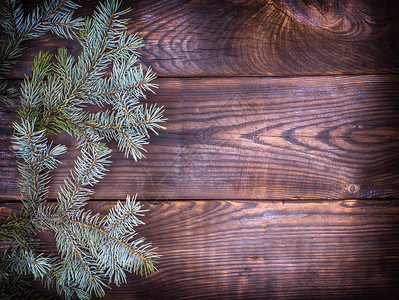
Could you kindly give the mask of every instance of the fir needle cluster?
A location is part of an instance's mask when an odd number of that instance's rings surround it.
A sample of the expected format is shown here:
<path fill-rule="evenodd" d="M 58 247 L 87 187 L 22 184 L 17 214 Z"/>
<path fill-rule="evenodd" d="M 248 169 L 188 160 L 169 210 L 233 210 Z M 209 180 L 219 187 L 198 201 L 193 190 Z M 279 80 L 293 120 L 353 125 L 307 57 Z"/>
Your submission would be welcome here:
<path fill-rule="evenodd" d="M 120 1 L 109 0 L 98 6 L 92 17 L 73 19 L 73 11 L 79 6 L 68 0 L 49 0 L 26 16 L 15 0 L 1 1 L 0 20 L 8 39 L 0 51 L 0 77 L 10 71 L 22 49 L 23 41 L 41 36 L 49 31 L 66 38 L 75 38 L 82 47 L 81 55 L 75 57 L 65 49 L 59 49 L 56 55 L 41 53 L 35 59 L 31 76 L 26 76 L 20 90 L 20 122 L 14 124 L 13 148 L 18 161 L 23 208 L 19 215 L 12 216 L 0 226 L 0 242 L 7 241 L 10 246 L 0 259 L 0 276 L 2 284 L 22 275 L 29 275 L 42 280 L 47 287 L 55 286 L 59 294 L 63 293 L 67 299 L 77 296 L 81 299 L 89 299 L 93 293 L 98 297 L 105 296 L 104 288 L 113 283 L 118 286 L 126 281 L 126 272 L 147 275 L 155 270 L 154 261 L 158 256 L 151 245 L 142 238 L 136 238 L 134 227 L 143 224 L 138 218 L 143 214 L 142 206 L 132 197 L 127 196 L 125 203 L 120 202 L 103 217 L 84 208 L 94 191 L 93 186 L 104 177 L 110 164 L 111 151 L 106 142 L 114 139 L 126 156 L 137 160 L 144 157 L 144 147 L 148 142 L 151 133 L 163 128 L 163 108 L 155 105 L 148 106 L 140 103 L 147 91 L 153 91 L 155 75 L 150 69 L 145 70 L 137 61 L 139 54 L 136 50 L 143 45 L 138 36 L 126 34 L 127 19 L 122 18 L 129 10 L 119 11 Z M 47 202 L 52 170 L 58 167 L 62 155 L 68 151 L 64 145 L 53 145 L 48 138 L 64 131 L 75 138 L 82 154 L 76 159 L 74 168 L 59 190 L 57 201 L 54 205 Z M 50 255 L 42 252 L 34 233 L 46 230 L 53 230 L 58 253 Z M 11 97 L 17 92 L 8 88 L 3 77 L 0 85 L 2 101 L 12 104 Z"/>

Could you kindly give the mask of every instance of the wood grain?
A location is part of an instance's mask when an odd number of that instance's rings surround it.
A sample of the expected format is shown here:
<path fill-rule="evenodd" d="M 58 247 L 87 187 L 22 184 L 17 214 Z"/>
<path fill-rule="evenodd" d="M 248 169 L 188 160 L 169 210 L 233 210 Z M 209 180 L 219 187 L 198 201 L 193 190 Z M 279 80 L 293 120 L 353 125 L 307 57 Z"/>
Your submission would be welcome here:
<path fill-rule="evenodd" d="M 274 76 L 383 73 L 398 72 L 399 68 L 399 18 L 399 2 L 394 0 L 374 1 L 370 0 L 332 1 L 253 0 L 249 1 L 238 0 L 228 1 L 139 0 L 134 1 L 123 1 L 122 8 L 132 7 L 128 29 L 130 33 L 138 33 L 144 40 L 145 46 L 142 50 L 142 61 L 147 65 L 151 65 L 156 73 L 161 77 L 224 76 Z M 50 35 L 38 40 L 31 41 L 25 45 L 31 51 L 26 51 L 15 71 L 11 74 L 11 78 L 23 78 L 23 73 L 29 72 L 34 57 L 39 51 L 48 50 L 55 53 L 57 47 L 68 47 L 75 55 L 81 50 L 75 42 L 63 40 Z M 78 15 L 90 15 L 98 1 L 82 1 Z M 38 1 L 33 1 L 26 6 L 34 7 Z"/>
<path fill-rule="evenodd" d="M 146 208 L 150 209 L 143 219 L 147 225 L 138 228 L 139 232 L 155 245 L 163 256 L 157 265 L 159 272 L 145 279 L 129 276 L 128 284 L 107 292 L 106 299 L 285 299 L 397 299 L 399 295 L 399 207 L 397 201 L 370 201 L 348 200 L 331 202 L 277 201 L 254 202 L 250 201 L 198 201 L 146 202 Z M 110 209 L 114 202 L 90 202 L 89 208 L 94 211 L 104 213 Z M 19 206 L 15 204 L 4 204 L 0 210 L 0 218 L 9 214 Z M 47 243 L 47 249 L 52 251 L 51 244 Z"/>
<path fill-rule="evenodd" d="M 137 163 L 125 159 L 112 144 L 114 162 L 107 177 L 96 186 L 96 193 L 87 208 L 103 214 L 114 205 L 114 201 L 136 193 L 150 211 L 143 218 L 147 225 L 137 230 L 156 246 L 163 256 L 157 266 L 160 271 L 145 279 L 129 276 L 129 284 L 109 291 L 106 299 L 399 299 L 399 117 L 399 2 L 394 0 L 229 0 L 206 1 L 184 0 L 123 0 L 122 8 L 132 7 L 128 29 L 129 33 L 137 32 L 145 41 L 141 61 L 158 72 L 160 88 L 155 96 L 150 95 L 148 101 L 165 106 L 168 130 L 151 139 L 146 159 Z M 11 148 L 12 122 L 17 121 L 15 110 L 0 105 L 0 220 L 19 210 L 16 162 Z M 12 85 L 18 85 L 24 73 L 30 73 L 34 56 L 40 51 L 56 52 L 57 47 L 67 47 L 75 56 L 81 51 L 76 42 L 48 36 L 24 44 L 28 49 L 10 76 Z M 70 150 L 62 159 L 63 165 L 54 173 L 49 198 L 54 200 L 77 155 L 75 142 L 64 134 L 54 140 L 67 145 Z M 98 1 L 82 1 L 78 15 L 90 15 Z M 48 231 L 45 246 L 48 251 L 55 251 Z M 34 0 L 22 4 L 31 10 L 40 1 Z"/>
<path fill-rule="evenodd" d="M 399 154 L 397 150 L 399 145 L 399 84 L 399 76 L 371 76 L 360 76 L 279 78 L 158 79 L 160 87 L 156 95 L 150 96 L 149 101 L 165 106 L 168 129 L 152 139 L 148 148 L 147 159 L 137 162 L 125 159 L 114 144 L 113 164 L 108 175 L 96 188 L 94 199 L 123 199 L 128 194 L 139 193 L 139 198 L 148 200 L 165 199 L 304 199 L 399 198 Z M 1 200 L 18 199 L 16 163 L 10 146 L 11 122 L 16 115 L 3 109 L 1 123 L 1 175 L 0 190 Z M 64 135 L 55 140 L 64 143 L 71 149 L 62 160 L 63 164 L 54 174 L 54 184 L 50 192 L 50 198 L 56 197 L 58 188 L 67 175 L 77 154 L 74 141 Z"/>

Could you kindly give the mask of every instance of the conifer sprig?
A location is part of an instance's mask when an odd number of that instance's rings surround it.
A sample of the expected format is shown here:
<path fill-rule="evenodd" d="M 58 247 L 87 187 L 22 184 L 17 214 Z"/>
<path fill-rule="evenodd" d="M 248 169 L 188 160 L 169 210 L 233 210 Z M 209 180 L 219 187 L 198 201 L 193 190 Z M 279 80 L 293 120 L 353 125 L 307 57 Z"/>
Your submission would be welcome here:
<path fill-rule="evenodd" d="M 18 163 L 18 169 L 21 175 L 20 184 L 21 191 L 23 195 L 22 200 L 25 207 L 28 211 L 33 212 L 37 209 L 38 205 L 46 201 L 46 197 L 48 192 L 50 179 L 50 170 L 55 169 L 59 162 L 56 158 L 66 152 L 66 147 L 62 145 L 58 145 L 54 147 L 47 140 L 43 131 L 34 131 L 35 118 L 31 121 L 23 118 L 21 124 L 14 123 L 15 134 L 13 138 L 13 145 L 15 156 L 23 161 Z"/>
<path fill-rule="evenodd" d="M 23 48 L 23 42 L 27 40 L 40 37 L 50 31 L 59 36 L 66 38 L 73 38 L 75 29 L 76 31 L 82 24 L 82 18 L 73 18 L 73 13 L 80 6 L 69 0 L 46 0 L 43 5 L 38 7 L 30 13 L 26 15 L 21 4 L 16 0 L 2 0 L 0 3 L 0 23 L 7 37 L 6 41 L 0 48 L 0 100 L 8 104 L 13 105 L 12 98 L 17 95 L 15 88 L 8 88 L 4 76 L 9 73 L 13 66 L 17 62 L 17 58 L 21 55 Z"/>
<path fill-rule="evenodd" d="M 57 55 L 39 54 L 34 61 L 32 75 L 26 78 L 21 86 L 19 115 L 22 122 L 14 125 L 13 147 L 18 161 L 23 208 L 20 216 L 5 222 L 0 228 L 5 231 L 0 237 L 6 239 L 15 231 L 18 237 L 12 237 L 11 246 L 1 259 L 1 266 L 8 271 L 0 274 L 0 280 L 8 274 L 29 275 L 42 280 L 47 287 L 53 286 L 68 299 L 75 296 L 81 299 L 89 299 L 93 293 L 99 297 L 104 296 L 106 287 L 112 283 L 118 286 L 126 281 L 126 271 L 146 276 L 156 270 L 154 262 L 159 256 L 154 252 L 154 248 L 142 238 L 137 238 L 133 228 L 144 223 L 138 219 L 145 212 L 135 198 L 127 196 L 125 204 L 120 202 L 103 218 L 84 208 L 94 191 L 93 186 L 104 177 L 110 164 L 111 149 L 107 146 L 106 141 L 115 140 L 122 152 L 136 160 L 144 157 L 144 145 L 148 143 L 151 134 L 163 128 L 163 108 L 155 105 L 148 106 L 140 103 L 148 91 L 153 92 L 156 85 L 152 83 L 156 76 L 149 67 L 145 72 L 141 65 L 137 65 L 138 49 L 144 44 L 136 35 L 126 35 L 127 20 L 122 18 L 129 10 L 119 11 L 120 1 L 108 0 L 98 6 L 92 17 L 81 19 L 72 19 L 72 13 L 77 6 L 69 0 L 48 1 L 25 18 L 21 7 L 11 0 L 1 7 L 0 20 L 9 36 L 8 43 L 11 50 L 0 57 L 1 72 L 7 72 L 16 56 L 10 54 L 21 50 L 20 45 L 23 40 L 40 36 L 49 30 L 64 37 L 74 37 L 82 46 L 82 53 L 75 58 L 65 49 L 58 49 Z M 46 203 L 52 172 L 59 164 L 59 158 L 68 150 L 62 145 L 53 146 L 48 136 L 65 132 L 76 138 L 81 154 L 75 161 L 75 166 L 60 188 L 56 204 Z M 59 255 L 49 255 L 41 252 L 40 243 L 30 235 L 42 230 L 53 230 Z M 16 230 L 15 222 L 26 225 L 20 231 Z M 107 70 L 111 70 L 110 76 L 105 76 Z"/>

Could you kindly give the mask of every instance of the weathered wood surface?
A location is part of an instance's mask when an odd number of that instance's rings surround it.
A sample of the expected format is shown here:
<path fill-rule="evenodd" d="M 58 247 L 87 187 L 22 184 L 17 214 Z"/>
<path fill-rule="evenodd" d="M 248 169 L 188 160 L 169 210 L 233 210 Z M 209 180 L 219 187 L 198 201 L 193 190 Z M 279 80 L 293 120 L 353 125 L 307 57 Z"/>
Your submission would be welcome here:
<path fill-rule="evenodd" d="M 123 1 L 122 8 L 132 7 L 133 11 L 127 15 L 131 20 L 128 28 L 130 33 L 138 32 L 145 42 L 142 60 L 146 65 L 151 65 L 158 75 L 175 77 L 190 76 L 226 76 L 271 75 L 276 76 L 377 73 L 399 71 L 399 18 L 399 2 L 394 0 L 308 1 L 277 0 L 193 1 L 150 0 L 146 1 Z M 22 78 L 22 74 L 28 71 L 38 51 L 48 49 L 53 52 L 58 47 L 67 47 L 75 53 L 79 51 L 76 43 L 51 36 L 29 42 L 26 46 L 37 51 L 30 51 L 21 59 L 21 63 L 11 75 L 15 78 Z M 78 15 L 90 15 L 99 1 L 81 1 L 82 8 L 78 11 Z M 37 2 L 32 0 L 31 7 L 35 6 Z"/>
<path fill-rule="evenodd" d="M 133 6 L 128 29 L 130 33 L 138 32 L 145 42 L 142 61 L 153 68 L 159 75 L 157 95 L 149 97 L 149 102 L 165 105 L 168 130 L 151 139 L 146 159 L 136 163 L 123 157 L 114 146 L 113 163 L 108 176 L 98 185 L 89 209 L 104 214 L 116 200 L 137 192 L 150 210 L 144 218 L 147 225 L 138 230 L 152 242 L 163 256 L 158 263 L 159 272 L 144 280 L 130 275 L 128 285 L 108 291 L 106 299 L 250 299 L 254 298 L 399 299 L 399 153 L 399 74 L 399 34 L 399 2 L 394 0 L 373 1 L 369 0 L 333 1 L 251 0 L 213 1 L 125 0 L 121 7 Z M 17 210 L 19 194 L 15 159 L 11 150 L 10 138 L 16 113 L 0 106 L 0 219 Z M 75 43 L 48 36 L 25 44 L 29 48 L 10 77 L 18 79 L 30 71 L 34 56 L 41 50 L 55 51 L 55 47 L 68 47 L 75 55 L 80 51 Z M 56 198 L 58 186 L 69 172 L 77 153 L 73 149 L 62 159 L 64 163 L 54 175 L 50 198 Z M 81 1 L 80 15 L 89 15 L 98 1 Z M 56 140 L 74 148 L 74 141 L 62 135 Z M 46 243 L 47 250 L 54 250 L 52 243 Z M 23 4 L 34 7 L 38 1 Z M 258 201 L 262 199 L 295 201 Z"/>
<path fill-rule="evenodd" d="M 399 207 L 397 201 L 369 201 L 349 200 L 329 202 L 299 202 L 197 201 L 146 202 L 146 208 L 151 209 L 143 219 L 147 225 L 138 228 L 139 234 L 147 237 L 163 256 L 158 263 L 159 272 L 145 279 L 129 276 L 127 284 L 107 292 L 106 299 L 189 299 L 285 299 L 289 298 L 302 299 L 312 298 L 323 299 L 397 299 L 399 295 Z M 115 203 L 107 202 L 91 202 L 89 208 L 97 212 L 106 212 Z M 16 208 L 17 204 L 4 204 L 0 211 L 0 217 L 10 214 Z"/>
<path fill-rule="evenodd" d="M 138 193 L 140 199 L 332 199 L 399 197 L 399 117 L 399 76 L 362 76 L 275 78 L 164 79 L 157 80 L 160 85 L 157 95 L 149 97 L 149 101 L 165 105 L 168 129 L 152 139 L 148 148 L 147 159 L 136 162 L 125 159 L 114 144 L 113 163 L 108 176 L 96 186 L 95 199 L 123 199 L 128 194 Z M 16 162 L 11 150 L 10 139 L 12 133 L 11 122 L 16 115 L 3 110 L 1 122 L 1 175 L 0 190 L 1 200 L 18 199 Z M 56 141 L 68 144 L 71 150 L 62 160 L 64 164 L 54 173 L 54 184 L 49 197 L 56 198 L 58 185 L 63 183 L 78 153 L 72 140 L 62 136 Z M 110 192 L 109 186 L 117 187 Z"/>

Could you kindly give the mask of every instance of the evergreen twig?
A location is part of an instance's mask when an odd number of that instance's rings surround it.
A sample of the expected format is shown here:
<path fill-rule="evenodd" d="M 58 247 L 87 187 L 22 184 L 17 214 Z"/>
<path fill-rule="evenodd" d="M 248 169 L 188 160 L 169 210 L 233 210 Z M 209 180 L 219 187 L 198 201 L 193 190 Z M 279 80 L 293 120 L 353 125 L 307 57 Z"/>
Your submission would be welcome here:
<path fill-rule="evenodd" d="M 125 204 L 119 202 L 104 218 L 84 208 L 94 191 L 92 187 L 105 176 L 110 160 L 111 150 L 105 141 L 116 140 L 121 151 L 137 160 L 144 157 L 143 152 L 151 133 L 164 128 L 160 123 L 164 122 L 162 107 L 139 104 L 147 91 L 153 91 L 155 75 L 150 69 L 144 71 L 141 65 L 137 65 L 138 49 L 143 43 L 136 35 L 126 35 L 127 20 L 121 17 L 130 10 L 119 11 L 120 1 L 109 0 L 98 6 L 92 17 L 73 19 L 73 12 L 78 6 L 69 0 L 49 0 L 26 16 L 15 0 L 2 0 L 0 7 L 0 21 L 8 37 L 5 44 L 0 50 L 0 77 L 9 72 L 22 50 L 22 41 L 39 37 L 49 31 L 64 37 L 76 39 L 82 46 L 82 53 L 75 58 L 65 49 L 59 49 L 57 54 L 40 53 L 35 59 L 31 77 L 26 76 L 20 90 L 20 122 L 14 124 L 13 148 L 18 161 L 18 169 L 21 174 L 20 184 L 23 207 L 20 214 L 9 218 L 0 225 L 0 242 L 8 241 L 9 247 L 2 255 L 0 263 L 0 282 L 9 285 L 24 279 L 19 276 L 29 275 L 42 280 L 47 287 L 55 286 L 59 294 L 63 293 L 67 299 L 76 296 L 81 299 L 89 299 L 93 293 L 99 297 L 105 296 L 104 288 L 113 283 L 118 286 L 126 281 L 126 271 L 146 276 L 155 271 L 154 260 L 158 257 L 150 243 L 146 243 L 144 238 L 136 238 L 134 227 L 144 223 L 137 218 L 145 212 L 135 198 L 127 196 Z M 60 158 L 68 149 L 63 145 L 53 145 L 48 136 L 65 132 L 76 138 L 81 152 L 70 175 L 60 188 L 56 204 L 46 203 L 51 179 L 51 171 L 58 167 Z M 35 233 L 45 230 L 53 230 L 59 255 L 43 253 Z M 3 99 L 8 92 L 4 78 L 0 78 Z M 86 107 L 97 106 L 100 110 L 94 113 Z M 104 74 L 110 67 L 112 71 L 108 78 Z M 12 103 L 8 97 L 5 102 Z"/>

